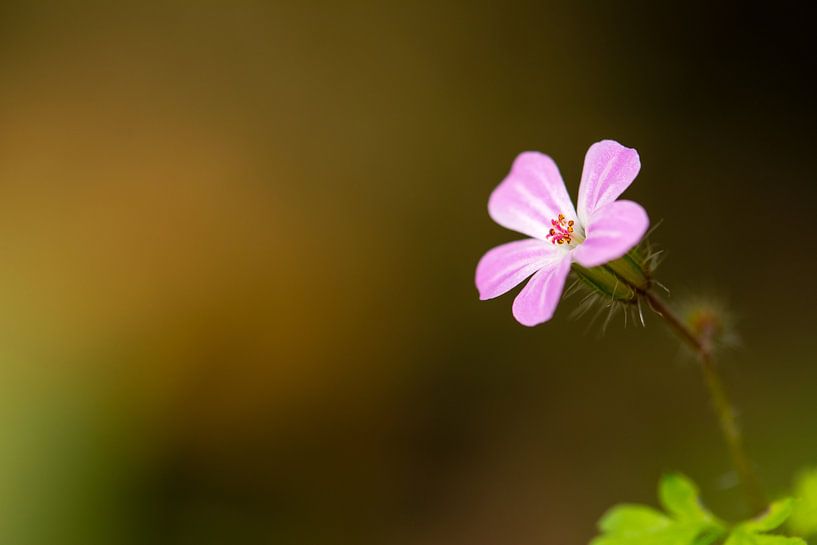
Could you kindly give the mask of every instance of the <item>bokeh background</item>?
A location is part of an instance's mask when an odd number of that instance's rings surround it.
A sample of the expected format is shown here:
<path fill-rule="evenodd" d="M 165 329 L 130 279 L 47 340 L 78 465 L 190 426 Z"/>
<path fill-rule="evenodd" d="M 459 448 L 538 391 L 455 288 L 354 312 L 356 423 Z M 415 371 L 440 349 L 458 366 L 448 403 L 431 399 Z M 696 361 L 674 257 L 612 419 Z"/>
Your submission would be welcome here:
<path fill-rule="evenodd" d="M 554 156 L 574 193 L 589 144 L 610 137 L 639 150 L 644 168 L 627 196 L 643 203 L 659 228 L 653 239 L 668 251 L 659 275 L 677 302 L 694 293 L 729 303 L 743 342 L 723 357 L 724 374 L 740 408 L 749 447 L 770 493 L 785 493 L 797 468 L 817 464 L 816 207 L 817 197 L 813 18 L 785 1 L 759 8 L 729 3 L 475 2 L 4 2 L 0 3 L 0 543 L 12 545 L 247 544 L 585 544 L 604 510 L 620 500 L 651 502 L 661 472 L 680 469 L 700 483 L 709 504 L 726 517 L 743 515 L 738 494 L 697 370 L 653 316 L 645 330 L 616 320 L 603 336 L 587 319 L 571 320 L 569 300 L 546 327 L 522 328 L 510 317 L 511 297 L 479 303 L 473 283 L 474 268 L 483 251 L 517 236 L 490 222 L 486 199 L 519 151 L 537 149 Z"/>

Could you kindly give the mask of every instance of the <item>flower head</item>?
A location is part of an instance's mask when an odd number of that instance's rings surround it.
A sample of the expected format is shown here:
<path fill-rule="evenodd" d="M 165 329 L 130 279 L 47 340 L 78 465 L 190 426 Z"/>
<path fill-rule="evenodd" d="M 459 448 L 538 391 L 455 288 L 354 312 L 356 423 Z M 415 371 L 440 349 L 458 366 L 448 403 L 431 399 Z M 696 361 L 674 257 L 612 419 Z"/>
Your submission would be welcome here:
<path fill-rule="evenodd" d="M 477 266 L 476 283 L 481 300 L 494 298 L 507 292 L 530 277 L 529 281 L 516 298 L 513 305 L 513 315 L 522 325 L 533 326 L 548 321 L 555 311 L 573 261 L 586 268 L 597 267 L 622 257 L 639 243 L 650 225 L 645 209 L 635 202 L 617 199 L 630 185 L 640 171 L 640 159 L 635 149 L 627 148 L 611 139 L 592 144 L 586 155 L 578 196 L 578 207 L 574 208 L 556 164 L 549 156 L 536 152 L 523 152 L 515 160 L 509 174 L 491 194 L 488 205 L 489 215 L 500 225 L 531 237 L 495 247 L 484 255 Z"/>

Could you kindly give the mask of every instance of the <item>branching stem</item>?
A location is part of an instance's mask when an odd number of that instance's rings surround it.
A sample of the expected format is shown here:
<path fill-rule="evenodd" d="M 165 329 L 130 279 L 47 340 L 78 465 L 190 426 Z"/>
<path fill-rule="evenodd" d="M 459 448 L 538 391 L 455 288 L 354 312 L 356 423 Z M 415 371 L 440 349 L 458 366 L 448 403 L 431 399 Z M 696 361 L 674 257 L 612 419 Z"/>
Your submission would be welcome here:
<path fill-rule="evenodd" d="M 649 305 L 690 348 L 696 353 L 714 409 L 718 419 L 720 429 L 728 446 L 733 463 L 739 475 L 748 504 L 753 513 L 758 513 L 764 509 L 767 504 L 756 474 L 744 447 L 735 409 L 726 392 L 713 357 L 712 342 L 712 333 L 704 331 L 700 335 L 694 332 L 654 293 L 648 290 L 641 293 Z"/>

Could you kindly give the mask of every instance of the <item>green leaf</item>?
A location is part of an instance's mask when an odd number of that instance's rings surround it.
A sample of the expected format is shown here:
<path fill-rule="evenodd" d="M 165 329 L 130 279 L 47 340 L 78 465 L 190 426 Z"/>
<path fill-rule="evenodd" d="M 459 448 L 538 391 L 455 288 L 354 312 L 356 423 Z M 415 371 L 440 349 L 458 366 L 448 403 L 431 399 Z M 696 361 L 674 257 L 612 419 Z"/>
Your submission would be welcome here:
<path fill-rule="evenodd" d="M 797 499 L 793 512 L 788 522 L 788 527 L 791 532 L 806 537 L 813 535 L 817 535 L 817 468 L 802 473 L 796 481 L 794 494 Z"/>
<path fill-rule="evenodd" d="M 593 540 L 591 545 L 709 545 L 724 536 L 725 531 L 721 523 L 701 506 L 697 496 L 697 489 L 693 483 L 681 475 L 673 474 L 663 477 L 658 492 L 669 516 L 644 505 L 624 504 L 614 507 L 598 522 L 602 535 Z"/>
<path fill-rule="evenodd" d="M 659 512 L 647 506 L 628 504 L 621 504 L 608 511 L 599 522 L 599 527 L 603 532 L 617 534 L 644 532 L 660 530 L 672 524 L 672 520 Z"/>
<path fill-rule="evenodd" d="M 805 541 L 796 537 L 789 537 L 777 535 L 767 535 L 750 532 L 741 529 L 737 529 L 730 534 L 724 545 L 807 545 Z"/>
<path fill-rule="evenodd" d="M 709 545 L 723 537 L 724 533 L 724 528 L 721 526 L 710 526 L 705 529 L 700 530 L 697 536 L 693 541 L 693 545 Z"/>
<path fill-rule="evenodd" d="M 778 535 L 764 535 L 764 533 L 774 530 L 783 524 L 792 513 L 795 503 L 792 498 L 785 498 L 771 504 L 765 512 L 752 519 L 743 522 L 735 526 L 725 544 L 726 545 L 807 545 L 802 539 L 795 537 L 789 537 Z"/>
<path fill-rule="evenodd" d="M 775 502 L 770 505 L 765 512 L 752 519 L 741 524 L 741 527 L 746 531 L 755 533 L 768 532 L 777 528 L 783 524 L 790 516 L 794 508 L 794 498 L 786 498 Z"/>
<path fill-rule="evenodd" d="M 723 534 L 713 533 L 703 529 L 697 524 L 682 523 L 672 525 L 661 529 L 639 533 L 617 534 L 608 534 L 595 538 L 590 545 L 711 545 Z"/>
<path fill-rule="evenodd" d="M 679 520 L 705 522 L 713 521 L 714 517 L 702 506 L 699 497 L 699 492 L 696 485 L 686 477 L 677 473 L 664 475 L 659 486 L 659 498 L 666 511 Z"/>
<path fill-rule="evenodd" d="M 777 535 L 769 535 L 755 534 L 755 543 L 758 545 L 808 545 L 803 539 L 796 537 L 789 537 Z"/>
<path fill-rule="evenodd" d="M 807 545 L 807 543 L 802 539 L 798 537 L 789 537 L 777 535 L 760 535 L 756 534 L 755 536 L 757 545 Z"/>
<path fill-rule="evenodd" d="M 786 498 L 772 503 L 765 512 L 752 519 L 736 524 L 728 535 L 726 526 L 702 506 L 696 485 L 681 474 L 670 474 L 663 477 L 659 486 L 659 496 L 667 514 L 643 505 L 625 504 L 614 507 L 603 516 L 598 525 L 602 533 L 592 541 L 590 545 L 710 545 L 726 537 L 725 545 L 807 545 L 801 538 L 765 534 L 781 526 L 791 515 L 797 504 L 792 498 Z M 804 519 L 813 522 L 814 518 Z"/>

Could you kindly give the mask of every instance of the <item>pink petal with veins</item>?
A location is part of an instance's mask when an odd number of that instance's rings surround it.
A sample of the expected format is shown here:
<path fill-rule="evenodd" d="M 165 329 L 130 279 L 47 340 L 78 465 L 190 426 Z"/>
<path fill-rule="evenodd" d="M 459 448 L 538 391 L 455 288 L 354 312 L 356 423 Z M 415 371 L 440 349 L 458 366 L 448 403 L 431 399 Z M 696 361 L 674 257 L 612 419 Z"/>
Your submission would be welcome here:
<path fill-rule="evenodd" d="M 525 287 L 520 291 L 513 304 L 513 316 L 523 325 L 531 327 L 545 322 L 551 319 L 559 302 L 567 276 L 570 270 L 571 261 L 567 253 L 564 258 L 541 269 L 533 276 Z"/>
<path fill-rule="evenodd" d="M 612 140 L 605 140 L 596 143 L 591 146 L 586 154 L 577 203 L 578 207 L 579 220 L 586 227 L 595 210 L 616 200 L 629 186 L 638 174 L 640 169 L 640 159 L 636 149 L 627 148 Z"/>
<path fill-rule="evenodd" d="M 523 152 L 516 159 L 509 174 L 490 196 L 488 207 L 490 216 L 499 224 L 507 228 L 544 241 L 551 227 L 551 221 L 561 213 L 570 219 L 576 218 L 573 206 L 555 162 L 549 156 L 536 152 Z"/>
<path fill-rule="evenodd" d="M 644 208 L 635 202 L 624 200 L 619 200 L 596 209 L 590 217 L 585 228 L 587 238 L 573 251 L 573 258 L 584 267 L 595 267 L 622 257 L 639 243 L 649 227 L 649 219 Z"/>
<path fill-rule="evenodd" d="M 479 291 L 481 300 L 489 299 L 502 295 L 548 264 L 558 261 L 566 255 L 565 251 L 549 243 L 534 239 L 525 239 L 497 246 L 486 253 L 479 262 L 476 272 L 476 285 Z"/>

